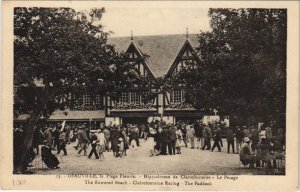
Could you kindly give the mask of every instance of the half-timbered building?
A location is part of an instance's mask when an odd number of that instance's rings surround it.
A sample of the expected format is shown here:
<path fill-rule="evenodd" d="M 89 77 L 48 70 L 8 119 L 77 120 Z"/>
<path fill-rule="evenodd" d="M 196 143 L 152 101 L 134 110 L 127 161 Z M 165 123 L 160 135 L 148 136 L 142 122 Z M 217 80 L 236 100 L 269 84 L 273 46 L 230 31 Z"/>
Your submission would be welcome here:
<path fill-rule="evenodd" d="M 192 67 L 197 67 L 200 63 L 197 55 L 192 44 L 197 44 L 197 36 L 194 34 L 188 36 L 184 35 L 174 35 L 152 36 L 144 36 L 134 37 L 129 44 L 129 38 L 124 37 L 112 38 L 111 41 L 119 51 L 127 50 L 126 52 L 131 54 L 133 58 L 142 58 L 140 65 L 146 65 L 141 68 L 149 70 L 151 75 L 152 73 L 155 78 L 163 79 L 164 78 L 169 78 L 183 68 L 189 65 Z M 178 86 L 177 87 L 168 92 L 163 92 L 160 87 L 154 87 L 155 99 L 153 100 L 152 107 L 141 109 L 115 109 L 116 101 L 114 101 L 107 106 L 107 110 L 111 111 L 106 118 L 111 125 L 115 119 L 118 123 L 137 122 L 150 122 L 155 119 L 161 119 L 168 123 L 174 123 L 179 120 L 194 120 L 202 118 L 202 114 L 185 102 L 185 93 L 183 87 Z M 124 105 L 124 101 L 122 97 L 125 95 L 125 103 L 130 103 L 131 95 L 130 91 L 127 93 L 122 93 L 120 105 Z"/>
<path fill-rule="evenodd" d="M 165 92 L 159 87 L 155 85 L 146 86 L 142 84 L 137 83 L 119 90 L 117 97 L 112 97 L 105 93 L 94 94 L 84 93 L 74 93 L 67 96 L 69 101 L 68 109 L 63 111 L 55 111 L 49 118 L 49 123 L 61 122 L 66 119 L 70 124 L 85 123 L 92 129 L 96 129 L 105 125 L 133 123 L 139 124 L 153 121 L 154 120 L 162 120 L 168 123 L 174 123 L 179 120 L 197 120 L 203 118 L 203 115 L 186 102 L 184 86 L 178 85 Z M 155 79 L 157 80 L 171 77 L 183 68 L 187 66 L 196 67 L 200 65 L 199 59 L 194 49 L 193 45 L 197 45 L 197 34 L 190 34 L 188 37 L 183 34 L 181 35 L 166 35 L 127 37 L 120 37 L 110 38 L 109 42 L 114 45 L 117 51 L 126 53 L 129 58 L 129 62 L 133 65 L 140 76 L 147 80 Z M 25 114 L 15 118 L 15 122 L 23 122 L 26 118 Z"/>

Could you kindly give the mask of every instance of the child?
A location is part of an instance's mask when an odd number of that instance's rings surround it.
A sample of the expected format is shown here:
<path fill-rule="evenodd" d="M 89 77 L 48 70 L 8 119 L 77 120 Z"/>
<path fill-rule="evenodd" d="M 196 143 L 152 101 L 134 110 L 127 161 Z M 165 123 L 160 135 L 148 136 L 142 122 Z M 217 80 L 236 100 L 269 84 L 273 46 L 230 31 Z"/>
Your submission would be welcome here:
<path fill-rule="evenodd" d="M 118 149 L 119 153 L 119 157 L 121 158 L 124 158 L 124 143 L 122 138 L 119 138 L 118 148 L 119 150 Z"/>

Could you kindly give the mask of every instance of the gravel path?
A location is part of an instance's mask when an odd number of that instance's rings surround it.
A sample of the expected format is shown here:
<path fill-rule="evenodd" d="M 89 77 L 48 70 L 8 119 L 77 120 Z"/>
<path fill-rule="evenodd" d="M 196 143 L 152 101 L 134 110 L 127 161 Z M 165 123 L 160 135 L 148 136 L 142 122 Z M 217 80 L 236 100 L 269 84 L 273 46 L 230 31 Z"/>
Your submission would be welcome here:
<path fill-rule="evenodd" d="M 68 156 L 58 156 L 60 163 L 60 169 L 51 170 L 46 168 L 42 168 L 40 161 L 34 161 L 33 165 L 37 168 L 32 169 L 38 174 L 114 174 L 135 174 L 139 175 L 146 174 L 157 174 L 166 175 L 170 174 L 191 175 L 195 174 L 200 175 L 210 174 L 211 175 L 223 174 L 234 175 L 247 175 L 268 174 L 265 170 L 244 168 L 239 162 L 239 154 L 228 154 L 227 151 L 226 141 L 224 141 L 224 147 L 222 148 L 222 152 L 211 152 L 207 150 L 203 151 L 199 149 L 191 149 L 182 147 L 182 155 L 170 155 L 149 157 L 149 151 L 151 147 L 151 142 L 142 140 L 140 140 L 141 146 L 136 150 L 130 148 L 127 152 L 127 156 L 123 159 L 114 157 L 112 152 L 105 152 L 105 159 L 102 161 L 96 160 L 94 156 L 89 160 L 86 156 L 76 157 L 76 151 L 73 147 L 74 143 L 67 146 Z"/>

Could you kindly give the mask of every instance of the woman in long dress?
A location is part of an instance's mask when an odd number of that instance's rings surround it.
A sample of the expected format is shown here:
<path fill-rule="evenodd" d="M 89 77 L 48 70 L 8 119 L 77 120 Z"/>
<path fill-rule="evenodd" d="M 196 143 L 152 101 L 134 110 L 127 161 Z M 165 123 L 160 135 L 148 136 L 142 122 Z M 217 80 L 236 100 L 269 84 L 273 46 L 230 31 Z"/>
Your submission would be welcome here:
<path fill-rule="evenodd" d="M 121 131 L 121 135 L 123 140 L 124 145 L 123 154 L 125 156 L 127 156 L 127 152 L 126 154 L 127 149 L 129 149 L 129 142 L 128 137 L 126 131 L 127 131 L 126 128 L 122 127 Z"/>
<path fill-rule="evenodd" d="M 105 142 L 106 142 L 104 133 L 100 130 L 102 129 L 98 129 L 96 134 L 98 141 L 97 151 L 99 155 L 99 160 L 103 160 L 104 158 L 104 154 L 103 154 L 105 150 Z"/>
<path fill-rule="evenodd" d="M 181 147 L 183 138 L 182 131 L 175 126 L 176 130 L 176 139 L 177 137 L 175 148 L 176 146 L 177 154 L 181 154 Z"/>

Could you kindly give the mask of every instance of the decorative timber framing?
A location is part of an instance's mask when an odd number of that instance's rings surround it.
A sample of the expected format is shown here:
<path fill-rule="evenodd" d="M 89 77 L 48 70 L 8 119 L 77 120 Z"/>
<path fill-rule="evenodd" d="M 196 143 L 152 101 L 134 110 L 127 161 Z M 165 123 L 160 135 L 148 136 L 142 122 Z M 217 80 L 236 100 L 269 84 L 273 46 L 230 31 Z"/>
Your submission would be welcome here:
<path fill-rule="evenodd" d="M 177 72 L 178 67 L 184 67 L 186 61 L 187 62 L 192 62 L 194 65 L 194 67 L 198 66 L 200 63 L 200 59 L 195 50 L 191 44 L 191 43 L 188 38 L 186 40 L 176 57 L 169 69 L 166 75 L 166 79 L 174 74 L 174 72 Z"/>

